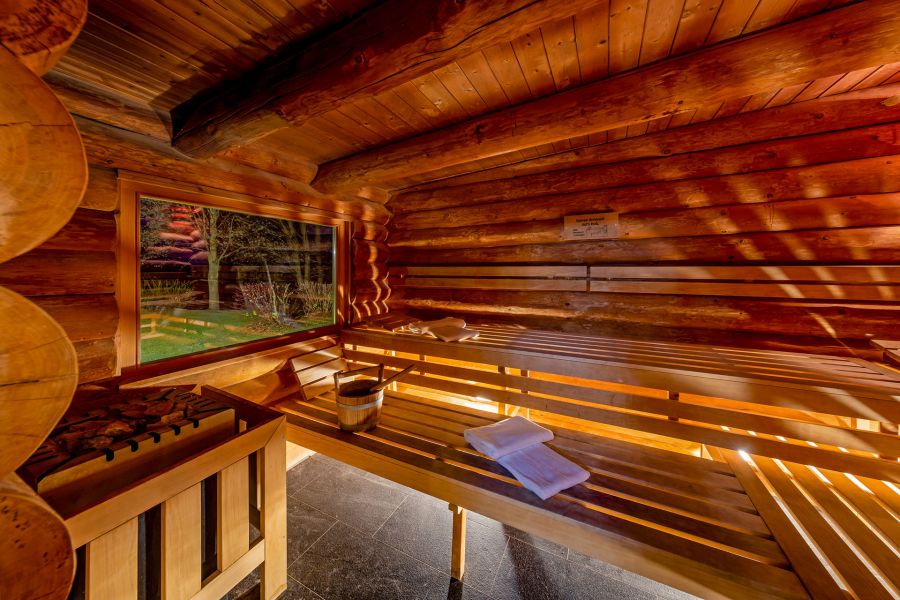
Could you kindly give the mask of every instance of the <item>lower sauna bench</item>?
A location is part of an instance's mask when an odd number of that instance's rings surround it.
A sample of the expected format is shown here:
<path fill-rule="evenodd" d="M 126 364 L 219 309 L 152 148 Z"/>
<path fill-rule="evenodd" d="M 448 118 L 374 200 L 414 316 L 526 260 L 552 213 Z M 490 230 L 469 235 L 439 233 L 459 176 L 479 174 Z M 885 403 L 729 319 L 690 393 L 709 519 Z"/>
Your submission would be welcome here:
<path fill-rule="evenodd" d="M 292 359 L 300 390 L 274 405 L 287 416 L 287 440 L 448 502 L 454 522 L 451 573 L 463 577 L 466 511 L 470 510 L 703 598 L 898 598 L 900 582 L 900 463 L 900 437 L 891 433 L 900 419 L 900 376 L 880 366 L 850 358 L 606 338 L 483 325 L 479 339 L 455 344 L 366 326 L 345 330 L 337 344 Z M 499 465 L 468 447 L 461 433 L 467 428 L 486 424 L 520 413 L 554 430 L 553 448 L 589 469 L 591 479 L 544 502 L 520 486 Z M 387 376 L 417 361 L 419 369 L 387 391 L 380 426 L 366 433 L 345 433 L 337 427 L 333 372 L 384 363 Z"/>

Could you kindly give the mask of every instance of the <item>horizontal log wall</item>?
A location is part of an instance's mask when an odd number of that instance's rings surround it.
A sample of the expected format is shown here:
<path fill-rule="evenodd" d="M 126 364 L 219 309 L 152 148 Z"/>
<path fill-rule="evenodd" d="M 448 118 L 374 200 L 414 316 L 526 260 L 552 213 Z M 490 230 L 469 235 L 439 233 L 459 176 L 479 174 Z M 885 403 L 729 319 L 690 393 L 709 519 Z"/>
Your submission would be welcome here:
<path fill-rule="evenodd" d="M 80 207 L 67 225 L 41 246 L 0 266 L 0 284 L 29 298 L 50 314 L 62 326 L 73 343 L 79 359 L 79 380 L 85 382 L 113 376 L 116 366 L 116 336 L 118 325 L 118 311 L 115 298 L 116 268 L 116 224 L 114 211 L 118 203 L 115 171 L 91 167 L 88 189 Z"/>
<path fill-rule="evenodd" d="M 900 310 L 897 268 L 900 258 L 900 111 L 892 101 L 865 106 L 867 122 L 859 122 L 860 101 L 846 102 L 847 127 L 841 125 L 839 100 L 828 105 L 828 124 L 787 111 L 790 118 L 764 129 L 783 138 L 766 140 L 737 133 L 769 110 L 657 133 L 569 153 L 545 166 L 522 163 L 514 169 L 500 168 L 494 181 L 484 172 L 397 193 L 388 206 L 395 215 L 389 225 L 391 308 L 433 315 L 450 313 L 566 330 L 589 330 L 601 334 L 655 336 L 672 339 L 875 356 L 867 348 L 868 338 L 890 336 Z M 619 212 L 619 231 L 610 239 L 571 241 L 564 238 L 563 216 L 599 212 Z M 576 278 L 558 274 L 532 275 L 528 267 L 577 266 L 585 271 Z M 865 266 L 853 272 L 834 268 L 843 265 Z M 793 269 L 797 266 L 827 267 L 823 269 Z"/>

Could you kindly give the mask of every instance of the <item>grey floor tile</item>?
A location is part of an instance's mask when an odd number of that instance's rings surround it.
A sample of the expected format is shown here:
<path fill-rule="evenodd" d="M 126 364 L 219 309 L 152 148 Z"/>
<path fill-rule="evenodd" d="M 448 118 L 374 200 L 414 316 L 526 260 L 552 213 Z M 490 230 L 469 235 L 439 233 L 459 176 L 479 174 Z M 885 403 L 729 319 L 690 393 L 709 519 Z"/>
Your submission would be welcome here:
<path fill-rule="evenodd" d="M 324 475 L 327 476 L 337 471 L 352 472 L 352 467 L 320 454 L 314 454 L 303 461 L 287 472 L 286 482 L 287 492 L 289 497 L 295 497 L 300 490 L 314 480 Z"/>
<path fill-rule="evenodd" d="M 290 499 L 287 505 L 287 565 L 291 564 L 331 527 L 337 522 L 336 518 L 326 514 L 296 499 Z"/>
<path fill-rule="evenodd" d="M 653 580 L 592 557 L 583 554 L 570 549 L 568 559 L 575 564 L 583 566 L 606 577 L 618 580 L 638 588 L 649 591 L 666 600 L 696 600 L 696 597 Z"/>
<path fill-rule="evenodd" d="M 374 533 L 390 516 L 396 510 L 407 495 L 405 489 L 384 485 L 361 476 L 355 469 L 345 468 L 333 468 L 324 473 L 310 479 L 308 483 L 297 491 L 294 498 L 369 534 Z"/>
<path fill-rule="evenodd" d="M 416 558 L 449 575 L 452 533 L 452 516 L 447 503 L 422 494 L 410 494 L 383 526 L 375 534 L 376 538 L 412 557 Z M 507 538 L 501 530 L 484 526 L 475 520 L 468 520 L 467 529 L 465 584 L 485 591 L 489 590 L 506 546 Z"/>
<path fill-rule="evenodd" d="M 565 558 L 568 551 L 566 547 L 500 522 L 482 515 L 470 512 L 470 521 L 478 523 L 486 527 L 494 529 L 501 532 L 510 537 L 530 544 L 540 549 Z"/>
<path fill-rule="evenodd" d="M 619 580 L 610 578 L 588 568 L 571 562 L 555 554 L 543 551 L 527 543 L 515 539 L 511 539 L 490 593 L 492 597 L 498 600 L 596 600 L 609 598 L 619 600 L 651 600 L 656 596 L 650 591 L 637 588 Z"/>
<path fill-rule="evenodd" d="M 428 600 L 493 600 L 481 591 L 454 579 L 447 575 L 441 574 L 436 576 L 429 588 L 426 596 Z"/>
<path fill-rule="evenodd" d="M 259 600 L 259 577 L 255 570 L 254 573 L 243 581 L 226 596 L 223 600 Z M 302 584 L 288 576 L 287 589 L 279 596 L 277 600 L 323 600 L 320 596 Z"/>
<path fill-rule="evenodd" d="M 439 573 L 434 569 L 343 523 L 337 523 L 289 568 L 289 575 L 327 600 L 375 600 L 411 600 L 428 597 L 434 590 Z"/>

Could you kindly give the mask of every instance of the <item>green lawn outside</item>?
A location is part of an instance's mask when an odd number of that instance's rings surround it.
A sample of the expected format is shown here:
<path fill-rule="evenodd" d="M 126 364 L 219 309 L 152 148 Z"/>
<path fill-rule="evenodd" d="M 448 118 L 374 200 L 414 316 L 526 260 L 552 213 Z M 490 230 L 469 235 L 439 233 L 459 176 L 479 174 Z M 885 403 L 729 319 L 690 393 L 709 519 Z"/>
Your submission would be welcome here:
<path fill-rule="evenodd" d="M 176 314 L 163 314 L 159 309 L 151 312 L 142 311 L 141 324 L 140 362 L 144 363 L 203 351 L 307 330 L 332 324 L 333 319 L 322 317 L 298 317 L 296 326 L 284 326 L 264 323 L 259 319 L 242 311 L 178 310 Z M 149 327 L 154 320 L 156 327 Z"/>

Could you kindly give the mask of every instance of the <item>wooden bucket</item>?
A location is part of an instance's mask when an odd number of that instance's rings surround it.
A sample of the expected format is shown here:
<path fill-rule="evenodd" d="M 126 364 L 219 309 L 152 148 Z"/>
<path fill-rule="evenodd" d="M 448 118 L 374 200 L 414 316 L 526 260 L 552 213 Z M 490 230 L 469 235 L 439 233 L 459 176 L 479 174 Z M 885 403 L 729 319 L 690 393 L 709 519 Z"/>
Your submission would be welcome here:
<path fill-rule="evenodd" d="M 337 412 L 339 425 L 342 430 L 353 432 L 365 431 L 373 428 L 377 425 L 381 415 L 384 391 L 371 392 L 371 387 L 382 381 L 383 366 L 379 366 L 353 371 L 334 373 L 335 381 Z M 340 379 L 370 371 L 378 370 L 378 379 L 360 379 L 341 384 Z"/>

